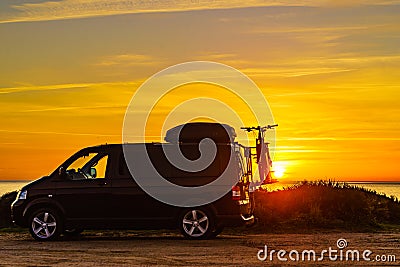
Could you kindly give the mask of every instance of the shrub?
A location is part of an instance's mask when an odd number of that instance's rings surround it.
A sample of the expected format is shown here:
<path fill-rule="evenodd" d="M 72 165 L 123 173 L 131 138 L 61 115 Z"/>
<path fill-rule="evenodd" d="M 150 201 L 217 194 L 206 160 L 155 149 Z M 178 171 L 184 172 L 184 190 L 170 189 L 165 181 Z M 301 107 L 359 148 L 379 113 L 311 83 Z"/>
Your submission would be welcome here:
<path fill-rule="evenodd" d="M 17 195 L 16 191 L 12 192 L 10 192 L 3 195 L 0 199 L 0 228 L 9 227 L 13 225 L 12 221 L 11 220 L 11 205 L 12 203 L 15 199 Z"/>
<path fill-rule="evenodd" d="M 290 229 L 297 230 L 314 228 L 360 230 L 364 230 L 379 229 L 381 224 L 393 224 L 400 225 L 400 203 L 396 198 L 387 196 L 383 194 L 379 194 L 372 190 L 337 182 L 326 181 L 309 182 L 305 181 L 293 186 L 276 191 L 270 192 L 263 190 L 259 190 L 255 192 L 256 208 L 255 213 L 259 220 L 259 224 L 258 229 L 265 231 L 272 231 L 282 229 Z"/>

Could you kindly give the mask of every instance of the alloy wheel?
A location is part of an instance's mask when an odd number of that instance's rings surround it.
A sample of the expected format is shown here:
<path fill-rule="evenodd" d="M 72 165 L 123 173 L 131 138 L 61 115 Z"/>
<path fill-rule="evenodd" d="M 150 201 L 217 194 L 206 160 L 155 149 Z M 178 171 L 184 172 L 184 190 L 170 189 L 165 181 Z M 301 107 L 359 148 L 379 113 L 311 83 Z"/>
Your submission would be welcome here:
<path fill-rule="evenodd" d="M 56 231 L 57 227 L 57 221 L 54 215 L 49 212 L 45 211 L 37 213 L 33 218 L 32 221 L 31 229 L 32 231 L 38 238 L 43 239 L 48 239 L 52 237 Z"/>
<path fill-rule="evenodd" d="M 190 210 L 183 216 L 183 220 L 182 223 L 183 229 L 188 236 L 196 238 L 197 237 L 201 237 L 205 235 L 206 234 L 209 227 L 209 219 L 206 214 L 206 213 L 201 210 Z"/>

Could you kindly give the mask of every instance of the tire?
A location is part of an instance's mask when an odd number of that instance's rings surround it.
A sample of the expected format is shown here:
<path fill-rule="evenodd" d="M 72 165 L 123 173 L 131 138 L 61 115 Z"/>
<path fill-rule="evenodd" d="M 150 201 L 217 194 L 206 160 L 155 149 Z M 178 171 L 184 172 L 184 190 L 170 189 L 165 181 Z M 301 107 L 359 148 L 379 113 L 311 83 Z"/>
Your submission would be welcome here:
<path fill-rule="evenodd" d="M 206 239 L 210 238 L 212 233 L 215 228 L 215 221 L 213 213 L 208 210 L 204 208 L 193 208 L 191 209 L 186 209 L 181 215 L 179 219 L 179 228 L 181 232 L 186 238 L 195 240 L 202 239 Z"/>
<path fill-rule="evenodd" d="M 71 229 L 65 229 L 63 232 L 64 235 L 67 236 L 77 236 L 83 232 L 83 229 L 79 228 L 73 228 Z"/>
<path fill-rule="evenodd" d="M 62 232 L 62 221 L 60 215 L 54 210 L 50 208 L 42 208 L 32 212 L 28 220 L 30 233 L 34 239 L 41 241 L 45 241 L 54 240 L 58 238 Z"/>

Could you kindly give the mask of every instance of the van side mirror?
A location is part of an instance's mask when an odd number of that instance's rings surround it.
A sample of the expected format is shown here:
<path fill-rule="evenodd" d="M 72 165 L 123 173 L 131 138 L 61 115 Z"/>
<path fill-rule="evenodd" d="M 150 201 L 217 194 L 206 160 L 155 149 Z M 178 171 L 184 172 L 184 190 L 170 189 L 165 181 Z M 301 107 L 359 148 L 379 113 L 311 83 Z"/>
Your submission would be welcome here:
<path fill-rule="evenodd" d="M 64 167 L 60 167 L 58 170 L 59 178 L 62 179 L 66 179 L 67 175 L 66 171 Z"/>
<path fill-rule="evenodd" d="M 97 174 L 97 172 L 96 168 L 92 167 L 90 169 L 90 175 L 92 178 L 96 178 Z"/>
<path fill-rule="evenodd" d="M 60 167 L 58 171 L 59 171 L 59 175 L 61 176 L 63 176 L 67 173 L 66 172 L 64 167 Z"/>

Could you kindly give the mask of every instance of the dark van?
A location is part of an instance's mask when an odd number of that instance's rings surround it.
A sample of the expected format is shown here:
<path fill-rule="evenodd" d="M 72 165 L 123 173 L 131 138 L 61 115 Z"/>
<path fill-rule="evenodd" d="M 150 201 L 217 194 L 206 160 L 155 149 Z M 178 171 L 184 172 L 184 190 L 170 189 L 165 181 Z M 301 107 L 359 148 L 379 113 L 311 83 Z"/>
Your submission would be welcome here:
<path fill-rule="evenodd" d="M 210 135 L 217 144 L 217 154 L 214 161 L 205 169 L 196 173 L 182 171 L 169 163 L 162 150 L 163 145 L 178 145 L 184 155 L 189 159 L 195 159 L 199 157 L 198 142 L 180 141 L 176 144 L 170 143 L 150 143 L 144 144 L 151 160 L 159 173 L 167 180 L 180 186 L 193 187 L 209 184 L 223 172 L 229 158 L 229 153 L 233 153 L 237 170 L 237 182 L 230 191 L 215 201 L 201 206 L 185 207 L 167 204 L 154 198 L 145 192 L 131 176 L 123 151 L 123 146 L 136 146 L 141 144 L 109 144 L 85 148 L 79 151 L 69 158 L 51 174 L 34 181 L 22 188 L 12 206 L 12 213 L 13 221 L 19 226 L 28 227 L 31 234 L 37 240 L 54 240 L 62 234 L 67 235 L 77 234 L 86 229 L 171 229 L 178 228 L 185 237 L 191 239 L 202 239 L 214 237 L 220 233 L 225 226 L 235 226 L 254 223 L 253 211 L 254 206 L 249 195 L 250 179 L 238 143 L 233 142 L 233 137 L 223 137 L 223 143 L 218 135 Z M 197 133 L 202 126 L 213 130 L 213 124 L 192 124 Z M 170 132 L 169 136 L 175 134 Z"/>

